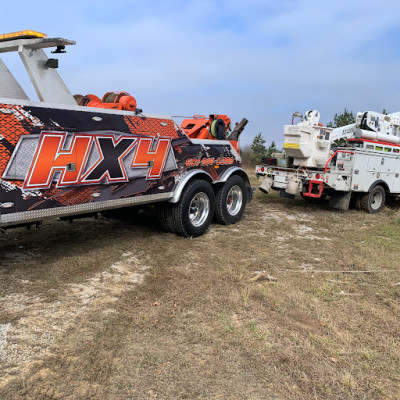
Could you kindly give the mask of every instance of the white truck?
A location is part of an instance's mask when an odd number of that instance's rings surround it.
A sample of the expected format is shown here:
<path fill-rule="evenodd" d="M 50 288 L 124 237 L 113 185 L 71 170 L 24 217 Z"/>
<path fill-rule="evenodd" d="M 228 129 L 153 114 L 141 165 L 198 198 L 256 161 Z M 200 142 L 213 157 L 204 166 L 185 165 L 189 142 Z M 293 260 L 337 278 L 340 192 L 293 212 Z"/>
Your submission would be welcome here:
<path fill-rule="evenodd" d="M 363 209 L 370 213 L 377 213 L 382 209 L 387 199 L 400 196 L 400 112 L 387 115 L 370 111 L 357 113 L 356 123 L 337 128 L 323 126 L 319 121 L 320 115 L 316 109 L 302 114 L 297 112 L 293 114 L 292 125 L 284 125 L 284 151 L 286 159 L 286 168 L 270 165 L 256 165 L 256 175 L 264 177 L 259 189 L 266 194 L 272 189 L 280 191 L 281 197 L 294 198 L 298 193 L 305 199 L 322 199 L 329 195 L 329 206 L 339 209 L 348 210 L 351 199 L 357 209 Z M 294 118 L 300 118 L 298 125 L 293 124 Z"/>

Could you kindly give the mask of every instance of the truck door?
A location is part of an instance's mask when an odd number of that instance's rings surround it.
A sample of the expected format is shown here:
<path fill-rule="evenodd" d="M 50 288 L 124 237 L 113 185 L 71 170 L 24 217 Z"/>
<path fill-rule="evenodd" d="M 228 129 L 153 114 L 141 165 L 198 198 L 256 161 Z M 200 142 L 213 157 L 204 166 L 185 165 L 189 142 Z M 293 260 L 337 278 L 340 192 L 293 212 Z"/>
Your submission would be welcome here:
<path fill-rule="evenodd" d="M 367 171 L 365 167 L 367 160 L 367 155 L 355 153 L 353 156 L 354 164 L 352 175 L 352 179 L 351 190 L 358 192 L 363 192 L 368 191 L 366 181 Z"/>
<path fill-rule="evenodd" d="M 393 191 L 393 187 L 395 170 L 395 159 L 391 156 L 383 154 L 375 154 L 368 157 L 367 172 L 367 191 L 376 181 L 380 180 L 385 182 L 391 191 Z"/>

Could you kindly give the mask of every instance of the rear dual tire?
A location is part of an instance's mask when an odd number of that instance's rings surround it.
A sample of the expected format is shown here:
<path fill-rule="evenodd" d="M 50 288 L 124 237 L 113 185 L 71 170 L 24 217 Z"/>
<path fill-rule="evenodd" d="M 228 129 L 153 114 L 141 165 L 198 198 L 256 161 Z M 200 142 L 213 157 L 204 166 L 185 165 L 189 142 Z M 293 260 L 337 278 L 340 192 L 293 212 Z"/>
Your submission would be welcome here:
<path fill-rule="evenodd" d="M 175 233 L 181 236 L 188 237 L 196 237 L 204 234 L 208 229 L 211 223 L 214 214 L 215 204 L 215 195 L 211 186 L 208 182 L 201 180 L 193 180 L 187 184 L 183 191 L 179 202 L 174 204 L 166 203 L 160 205 L 159 214 L 160 224 L 165 231 Z"/>
<path fill-rule="evenodd" d="M 172 219 L 172 209 L 174 205 L 168 202 L 164 202 L 159 204 L 158 211 L 158 218 L 162 229 L 166 232 L 171 233 L 175 233 L 173 224 Z"/>
<path fill-rule="evenodd" d="M 218 187 L 216 191 L 216 198 L 215 221 L 225 225 L 234 224 L 242 218 L 247 200 L 246 195 L 246 189 L 244 181 L 240 176 L 234 175 L 229 178 L 227 182 Z"/>
<path fill-rule="evenodd" d="M 371 191 L 362 195 L 360 199 L 360 207 L 369 213 L 374 214 L 372 213 L 377 213 L 381 211 L 385 204 L 386 194 L 384 188 L 380 185 L 376 185 Z"/>
<path fill-rule="evenodd" d="M 227 182 L 217 187 L 215 194 L 212 187 L 208 182 L 201 180 L 194 180 L 188 183 L 184 189 L 178 203 L 173 204 L 168 202 L 160 204 L 158 212 L 161 226 L 164 231 L 177 234 L 186 237 L 196 237 L 204 234 L 208 229 L 214 216 L 216 222 L 227 225 L 237 223 L 242 217 L 247 200 L 244 180 L 239 176 L 236 175 L 229 178 Z"/>

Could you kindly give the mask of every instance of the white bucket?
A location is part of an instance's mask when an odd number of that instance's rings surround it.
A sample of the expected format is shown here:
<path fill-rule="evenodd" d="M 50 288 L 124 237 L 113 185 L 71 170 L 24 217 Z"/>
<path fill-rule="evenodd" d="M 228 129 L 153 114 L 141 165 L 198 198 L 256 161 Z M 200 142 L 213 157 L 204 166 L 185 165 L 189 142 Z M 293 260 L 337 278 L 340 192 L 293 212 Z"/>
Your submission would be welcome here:
<path fill-rule="evenodd" d="M 285 191 L 289 194 L 291 195 L 295 195 L 300 193 L 300 188 L 301 180 L 298 178 L 294 177 L 290 177 Z"/>
<path fill-rule="evenodd" d="M 259 186 L 259 190 L 267 194 L 268 194 L 271 188 L 273 183 L 273 179 L 267 176 L 265 176 L 262 181 L 261 185 Z"/>

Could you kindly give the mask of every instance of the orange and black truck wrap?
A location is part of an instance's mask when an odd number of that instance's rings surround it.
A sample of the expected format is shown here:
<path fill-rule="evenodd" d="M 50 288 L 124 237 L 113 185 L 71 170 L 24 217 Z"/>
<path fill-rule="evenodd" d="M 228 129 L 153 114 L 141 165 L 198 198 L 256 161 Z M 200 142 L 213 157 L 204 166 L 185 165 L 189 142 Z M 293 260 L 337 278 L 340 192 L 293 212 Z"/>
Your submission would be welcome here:
<path fill-rule="evenodd" d="M 102 101 L 82 103 L 82 96 L 69 99 L 67 90 L 56 104 L 55 98 L 45 99 L 55 95 L 46 89 L 47 82 L 39 94 L 40 102 L 32 102 L 10 76 L 10 72 L 0 63 L 0 228 L 34 224 L 47 218 L 79 216 L 157 202 L 161 224 L 166 230 L 185 236 L 197 236 L 205 232 L 213 219 L 224 224 L 235 223 L 241 218 L 246 204 L 251 200 L 252 192 L 247 175 L 242 168 L 237 140 L 219 139 L 198 139 L 188 136 L 171 117 L 146 114 L 132 106 L 128 108 L 110 106 L 110 102 Z M 44 68 L 41 73 L 51 73 L 46 79 L 51 80 L 55 63 L 49 63 L 41 48 L 49 46 L 49 39 L 23 38 L 16 41 L 32 51 L 40 49 L 40 66 L 32 65 L 31 78 L 35 76 L 35 68 Z M 57 49 L 67 42 L 62 39 L 50 39 Z M 7 91 L 18 94 L 14 100 Z M 41 82 L 37 82 L 34 88 L 40 87 Z"/>

